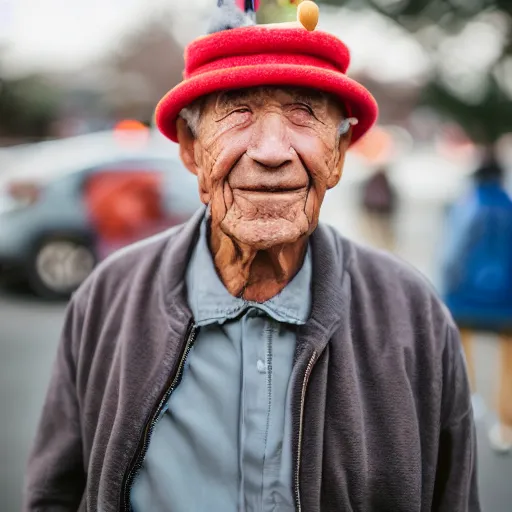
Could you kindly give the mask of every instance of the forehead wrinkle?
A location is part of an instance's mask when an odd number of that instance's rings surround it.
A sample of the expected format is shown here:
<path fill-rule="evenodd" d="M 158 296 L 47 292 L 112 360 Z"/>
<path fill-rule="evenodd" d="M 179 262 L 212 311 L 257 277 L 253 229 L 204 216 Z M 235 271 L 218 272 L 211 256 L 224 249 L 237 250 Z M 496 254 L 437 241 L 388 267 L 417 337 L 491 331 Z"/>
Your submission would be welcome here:
<path fill-rule="evenodd" d="M 313 105 L 316 104 L 326 105 L 328 101 L 328 97 L 324 92 L 318 91 L 298 88 L 287 91 L 292 97 L 294 101 L 302 102 Z"/>
<path fill-rule="evenodd" d="M 216 106 L 221 109 L 227 109 L 235 105 L 239 105 L 240 103 L 249 102 L 257 106 L 261 106 L 265 104 L 269 92 L 273 90 L 273 88 L 265 87 L 256 87 L 258 88 L 239 89 L 227 91 L 219 94 L 217 98 Z"/>
<path fill-rule="evenodd" d="M 216 101 L 216 106 L 221 108 L 226 107 L 241 101 L 248 101 L 260 103 L 264 103 L 266 98 L 274 93 L 280 92 L 289 95 L 293 101 L 300 101 L 313 104 L 316 103 L 326 104 L 329 98 L 327 94 L 321 91 L 309 90 L 307 88 L 293 87 L 267 86 L 262 86 L 253 88 L 228 90 L 218 94 Z"/>
<path fill-rule="evenodd" d="M 216 106 L 220 108 L 224 108 L 228 107 L 234 103 L 243 99 L 248 96 L 248 90 L 240 89 L 234 89 L 236 90 L 231 90 L 223 92 L 218 95 L 216 99 Z"/>

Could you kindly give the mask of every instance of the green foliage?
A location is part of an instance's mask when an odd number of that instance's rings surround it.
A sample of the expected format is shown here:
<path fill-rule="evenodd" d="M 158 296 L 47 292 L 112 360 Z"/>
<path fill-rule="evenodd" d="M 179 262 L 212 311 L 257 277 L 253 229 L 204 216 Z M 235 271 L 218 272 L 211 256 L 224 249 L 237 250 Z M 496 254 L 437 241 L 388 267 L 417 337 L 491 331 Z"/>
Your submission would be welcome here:
<path fill-rule="evenodd" d="M 461 100 L 444 87 L 434 80 L 428 85 L 424 92 L 423 103 L 433 106 L 438 110 L 457 122 L 463 127 L 467 134 L 472 140 L 486 145 L 494 143 L 504 134 L 512 132 L 512 101 L 504 95 L 494 78 L 489 78 L 489 83 L 484 97 L 477 104 L 470 104 Z"/>
<path fill-rule="evenodd" d="M 7 80 L 0 79 L 0 135 L 41 138 L 48 135 L 51 123 L 57 118 L 59 101 L 59 92 L 42 78 L 36 75 Z"/>
<path fill-rule="evenodd" d="M 263 1 L 259 10 L 257 18 L 259 23 L 264 24 L 292 21 L 296 19 L 296 7 L 291 4 L 285 5 L 287 4 L 281 5 L 278 1 Z"/>
<path fill-rule="evenodd" d="M 504 89 L 503 82 L 498 82 L 495 77 L 499 74 L 504 62 L 512 58 L 512 1 L 508 0 L 364 0 L 356 2 L 349 0 L 316 0 L 321 3 L 339 6 L 372 8 L 407 30 L 423 44 L 425 39 L 419 36 L 429 27 L 435 26 L 443 39 L 461 32 L 468 23 L 481 19 L 482 15 L 494 13 L 506 28 L 506 39 L 501 52 L 488 70 L 480 70 L 482 74 L 488 74 L 484 78 L 485 88 L 476 101 L 458 94 L 448 85 L 440 72 L 443 64 L 442 55 L 436 56 L 430 47 L 426 48 L 432 59 L 432 76 L 424 91 L 422 101 L 446 116 L 458 122 L 472 139 L 477 142 L 487 144 L 495 142 L 503 134 L 512 132 L 512 91 Z M 437 45 L 443 41 L 437 41 Z"/>

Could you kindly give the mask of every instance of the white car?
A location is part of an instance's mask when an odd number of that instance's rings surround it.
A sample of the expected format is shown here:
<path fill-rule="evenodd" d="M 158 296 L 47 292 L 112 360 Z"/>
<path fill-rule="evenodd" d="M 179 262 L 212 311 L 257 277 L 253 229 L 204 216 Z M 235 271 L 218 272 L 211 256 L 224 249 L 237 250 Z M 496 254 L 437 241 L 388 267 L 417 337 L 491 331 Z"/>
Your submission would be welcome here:
<path fill-rule="evenodd" d="M 138 176 L 145 173 L 151 174 L 159 185 L 158 198 L 161 214 L 153 226 L 147 226 L 137 234 L 142 237 L 169 226 L 186 221 L 200 206 L 196 178 L 186 170 L 179 159 L 178 146 L 149 131 L 137 134 L 114 131 L 90 134 L 66 139 L 23 146 L 12 152 L 12 158 L 0 158 L 0 266 L 5 270 L 19 270 L 37 294 L 47 297 L 64 297 L 77 288 L 93 268 L 97 261 L 122 244 L 108 244 L 102 239 L 87 197 L 88 184 L 99 176 Z M 132 243 L 138 236 L 132 236 L 121 242 Z M 116 197 L 115 190 L 108 197 Z"/>

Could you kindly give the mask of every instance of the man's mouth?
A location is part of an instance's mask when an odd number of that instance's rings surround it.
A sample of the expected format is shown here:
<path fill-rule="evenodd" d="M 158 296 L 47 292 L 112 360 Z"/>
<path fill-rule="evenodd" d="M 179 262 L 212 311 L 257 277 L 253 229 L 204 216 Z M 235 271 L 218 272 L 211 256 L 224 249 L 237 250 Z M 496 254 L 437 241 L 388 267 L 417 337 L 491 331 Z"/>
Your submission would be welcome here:
<path fill-rule="evenodd" d="M 302 192 L 307 189 L 307 184 L 306 186 L 286 187 L 274 187 L 276 186 L 270 187 L 260 186 L 240 187 L 236 187 L 235 191 L 251 193 L 270 193 L 274 194 L 285 193 Z"/>
<path fill-rule="evenodd" d="M 303 203 L 307 197 L 309 186 L 299 188 L 281 187 L 251 187 L 250 189 L 238 188 L 233 190 L 233 198 L 238 207 L 245 211 L 261 217 L 285 217 L 294 209 L 296 205 Z"/>

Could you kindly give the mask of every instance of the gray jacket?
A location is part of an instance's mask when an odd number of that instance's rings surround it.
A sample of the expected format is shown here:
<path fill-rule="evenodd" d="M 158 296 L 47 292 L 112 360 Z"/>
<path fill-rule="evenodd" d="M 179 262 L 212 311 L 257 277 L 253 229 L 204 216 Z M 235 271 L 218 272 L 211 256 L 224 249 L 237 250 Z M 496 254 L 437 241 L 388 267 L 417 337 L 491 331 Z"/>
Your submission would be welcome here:
<path fill-rule="evenodd" d="M 476 449 L 469 388 L 457 330 L 444 306 L 423 279 L 414 271 L 389 256 L 359 246 L 339 236 L 333 229 L 320 225 L 311 237 L 313 264 L 313 300 L 310 320 L 299 328 L 292 380 L 294 492 L 298 512 L 476 512 L 480 510 L 476 482 Z M 156 417 L 179 382 L 185 358 L 196 334 L 183 279 L 203 214 L 202 210 L 189 223 L 122 251 L 103 263 L 72 298 L 34 448 L 29 461 L 23 511 L 80 511 L 101 512 L 128 511 L 130 485 L 142 461 Z"/>

